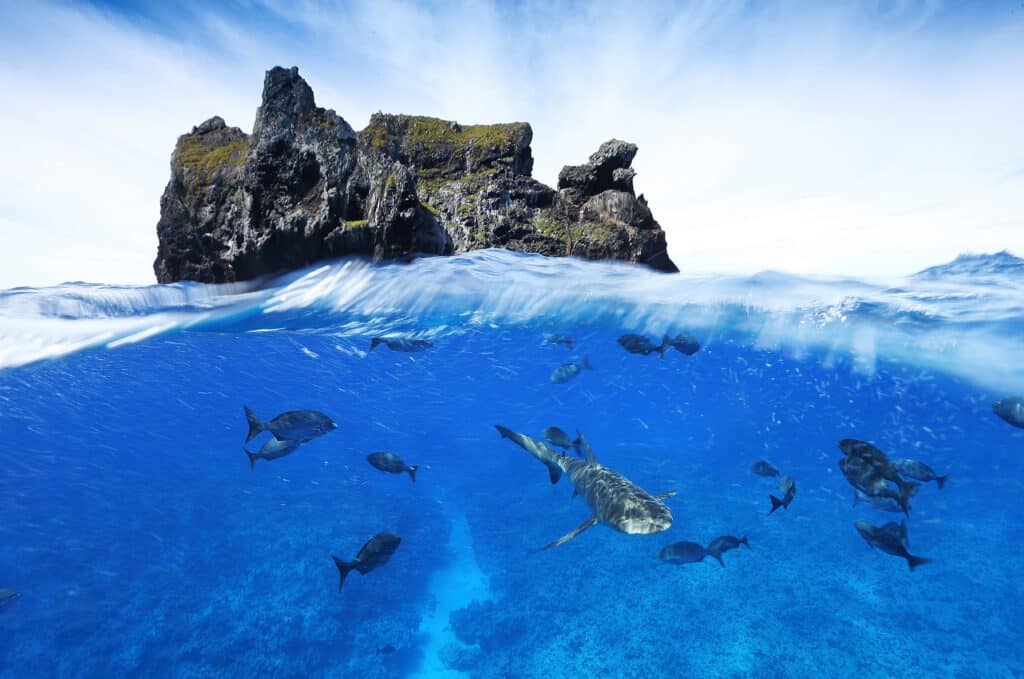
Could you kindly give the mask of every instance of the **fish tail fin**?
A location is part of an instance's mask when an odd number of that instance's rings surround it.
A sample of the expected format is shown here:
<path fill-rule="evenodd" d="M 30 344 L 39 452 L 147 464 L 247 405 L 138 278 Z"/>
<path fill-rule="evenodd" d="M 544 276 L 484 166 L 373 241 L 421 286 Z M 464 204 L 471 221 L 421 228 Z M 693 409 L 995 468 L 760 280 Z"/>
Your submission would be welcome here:
<path fill-rule="evenodd" d="M 712 552 L 709 551 L 705 553 L 711 556 L 719 562 L 720 566 L 725 567 L 724 561 L 722 558 L 720 553 Z"/>
<path fill-rule="evenodd" d="M 593 368 L 589 361 L 588 355 L 587 357 L 585 354 L 580 364 L 581 368 L 591 370 L 593 370 Z"/>
<path fill-rule="evenodd" d="M 416 478 L 416 472 L 420 465 L 410 465 L 408 469 L 406 470 L 409 474 L 412 481 L 415 482 Z"/>
<path fill-rule="evenodd" d="M 257 456 L 244 447 L 243 446 L 243 450 L 247 456 L 250 463 L 250 469 L 254 469 Z"/>
<path fill-rule="evenodd" d="M 739 541 L 740 543 L 744 545 L 750 550 L 750 546 L 748 541 L 747 536 L 743 536 Z"/>
<path fill-rule="evenodd" d="M 248 425 L 249 428 L 246 440 L 247 443 L 254 438 L 265 429 L 265 425 L 248 406 L 244 406 L 244 410 Z"/>
<path fill-rule="evenodd" d="M 910 571 L 914 571 L 918 566 L 931 562 L 931 559 L 923 557 L 920 557 L 908 554 L 906 558 L 908 565 Z"/>
<path fill-rule="evenodd" d="M 780 507 L 786 508 L 786 504 L 784 502 L 773 495 L 769 495 L 772 506 L 769 515 L 773 513 Z"/>
<path fill-rule="evenodd" d="M 582 440 L 579 436 L 571 442 L 571 447 L 579 458 L 584 456 L 582 449 Z"/>
<path fill-rule="evenodd" d="M 380 338 L 372 338 L 370 347 L 369 351 L 373 351 L 376 347 L 383 343 L 383 340 Z"/>
<path fill-rule="evenodd" d="M 943 488 L 950 475 L 946 475 L 944 476 L 940 476 L 936 478 L 937 485 L 940 490 Z"/>
<path fill-rule="evenodd" d="M 562 468 L 557 464 L 558 455 L 547 445 L 528 436 L 511 430 L 500 425 L 494 425 L 501 437 L 510 439 L 547 467 L 549 472 L 549 477 L 552 484 L 556 484 L 560 480 L 562 473 Z"/>
<path fill-rule="evenodd" d="M 671 346 L 671 338 L 667 335 L 663 335 L 662 343 L 657 350 L 661 359 L 664 355 Z"/>
<path fill-rule="evenodd" d="M 339 572 L 340 579 L 339 580 L 339 590 L 342 589 L 347 576 L 356 566 L 356 562 L 346 562 L 335 556 L 331 556 Z"/>

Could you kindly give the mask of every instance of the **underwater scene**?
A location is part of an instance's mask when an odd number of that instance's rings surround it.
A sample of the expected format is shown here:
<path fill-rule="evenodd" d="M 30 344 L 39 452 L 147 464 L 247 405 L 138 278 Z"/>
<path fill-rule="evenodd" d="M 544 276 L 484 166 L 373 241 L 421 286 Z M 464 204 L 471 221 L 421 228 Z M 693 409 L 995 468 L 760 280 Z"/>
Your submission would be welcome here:
<path fill-rule="evenodd" d="M 638 267 L 490 251 L 386 265 L 348 259 L 256 284 L 126 287 L 80 284 L 0 291 L 0 676 L 557 677 L 1024 677 L 1024 360 L 1024 261 L 1007 254 L 968 257 L 892 282 L 761 274 L 753 276 L 665 275 Z"/>

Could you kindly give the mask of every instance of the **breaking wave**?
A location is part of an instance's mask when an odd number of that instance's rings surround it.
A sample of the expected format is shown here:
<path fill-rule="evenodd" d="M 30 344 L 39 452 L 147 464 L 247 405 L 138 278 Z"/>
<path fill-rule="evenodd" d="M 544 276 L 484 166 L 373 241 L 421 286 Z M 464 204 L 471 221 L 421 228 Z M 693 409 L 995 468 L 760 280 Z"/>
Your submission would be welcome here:
<path fill-rule="evenodd" d="M 18 288 L 0 292 L 0 368 L 18 366 L 87 349 L 110 349 L 171 332 L 294 332 L 355 339 L 394 334 L 433 338 L 487 326 L 521 326 L 546 331 L 590 328 L 653 333 L 693 332 L 705 345 L 724 340 L 803 355 L 819 353 L 824 361 L 846 355 L 869 374 L 879 361 L 894 361 L 945 372 L 994 388 L 1024 391 L 1024 261 L 1007 253 L 962 256 L 953 262 L 897 281 L 865 281 L 846 278 L 807 277 L 768 272 L 746 277 L 684 274 L 667 275 L 628 265 L 487 250 L 454 257 L 418 259 L 410 264 L 375 265 L 364 260 L 343 260 L 256 284 L 119 286 L 71 283 L 49 288 Z"/>

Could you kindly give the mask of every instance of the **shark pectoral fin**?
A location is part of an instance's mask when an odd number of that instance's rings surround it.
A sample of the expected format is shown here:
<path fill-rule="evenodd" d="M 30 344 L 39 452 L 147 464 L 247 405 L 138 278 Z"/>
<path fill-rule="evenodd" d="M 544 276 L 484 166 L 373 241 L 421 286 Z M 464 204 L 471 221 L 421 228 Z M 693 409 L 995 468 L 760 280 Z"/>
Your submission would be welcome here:
<path fill-rule="evenodd" d="M 653 497 L 654 500 L 661 501 L 675 496 L 678 493 L 675 491 L 670 491 Z"/>
<path fill-rule="evenodd" d="M 550 549 L 561 545 L 576 537 L 580 534 L 594 525 L 598 522 L 598 518 L 595 515 L 587 520 L 577 528 L 559 539 L 543 547 L 544 550 Z"/>

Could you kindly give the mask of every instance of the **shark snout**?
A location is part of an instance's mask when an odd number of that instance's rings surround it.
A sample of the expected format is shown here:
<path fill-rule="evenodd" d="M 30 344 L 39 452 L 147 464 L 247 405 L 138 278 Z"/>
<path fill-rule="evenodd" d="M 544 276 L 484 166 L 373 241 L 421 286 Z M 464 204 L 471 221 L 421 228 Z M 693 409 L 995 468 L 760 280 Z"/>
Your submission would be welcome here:
<path fill-rule="evenodd" d="M 661 506 L 652 511 L 637 515 L 624 517 L 616 523 L 616 528 L 625 534 L 650 534 L 662 532 L 671 527 L 673 520 L 671 512 L 667 507 Z"/>

